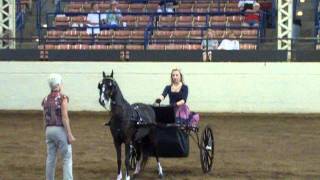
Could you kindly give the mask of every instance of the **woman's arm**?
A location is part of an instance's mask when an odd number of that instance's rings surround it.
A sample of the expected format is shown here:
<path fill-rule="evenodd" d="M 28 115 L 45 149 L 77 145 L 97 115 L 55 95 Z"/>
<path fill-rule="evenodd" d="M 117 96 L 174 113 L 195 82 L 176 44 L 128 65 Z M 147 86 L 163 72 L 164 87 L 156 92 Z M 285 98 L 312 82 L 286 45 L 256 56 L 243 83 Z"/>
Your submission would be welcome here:
<path fill-rule="evenodd" d="M 182 92 L 182 99 L 176 102 L 176 105 L 179 106 L 180 106 L 186 103 L 188 95 L 188 86 L 184 85 L 183 85 L 181 90 Z"/>
<path fill-rule="evenodd" d="M 185 100 L 183 99 L 176 102 L 177 107 L 178 106 L 182 106 L 181 105 L 185 104 Z"/>
<path fill-rule="evenodd" d="M 67 97 L 63 97 L 62 102 L 61 108 L 62 116 L 62 120 L 65 130 L 67 134 L 68 139 L 68 143 L 71 144 L 74 140 L 75 142 L 75 139 L 73 135 L 71 130 L 69 117 L 68 114 L 68 101 Z"/>
<path fill-rule="evenodd" d="M 168 93 L 169 93 L 170 87 L 171 86 L 166 86 L 164 89 L 162 94 L 156 99 L 156 103 L 159 103 L 164 100 Z M 160 102 L 157 102 L 159 98 Z"/>

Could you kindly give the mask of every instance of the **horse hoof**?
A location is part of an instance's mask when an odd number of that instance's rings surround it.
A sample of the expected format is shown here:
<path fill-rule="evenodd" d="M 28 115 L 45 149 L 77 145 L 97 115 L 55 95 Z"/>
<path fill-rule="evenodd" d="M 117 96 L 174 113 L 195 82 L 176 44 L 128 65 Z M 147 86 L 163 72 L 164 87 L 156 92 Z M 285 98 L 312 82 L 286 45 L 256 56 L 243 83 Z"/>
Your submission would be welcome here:
<path fill-rule="evenodd" d="M 138 173 L 136 173 L 132 175 L 132 179 L 136 179 L 138 177 Z"/>
<path fill-rule="evenodd" d="M 163 174 L 159 174 L 159 179 L 163 179 L 164 175 Z"/>

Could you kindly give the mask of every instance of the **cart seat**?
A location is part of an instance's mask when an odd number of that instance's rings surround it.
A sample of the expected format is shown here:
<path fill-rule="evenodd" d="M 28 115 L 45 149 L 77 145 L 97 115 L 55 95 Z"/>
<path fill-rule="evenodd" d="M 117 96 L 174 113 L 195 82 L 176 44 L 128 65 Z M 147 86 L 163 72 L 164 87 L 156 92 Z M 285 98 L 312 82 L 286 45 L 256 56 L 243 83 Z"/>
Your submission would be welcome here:
<path fill-rule="evenodd" d="M 152 106 L 155 112 L 156 116 L 156 121 L 157 123 L 166 124 L 175 123 L 175 116 L 174 107 L 172 106 Z"/>

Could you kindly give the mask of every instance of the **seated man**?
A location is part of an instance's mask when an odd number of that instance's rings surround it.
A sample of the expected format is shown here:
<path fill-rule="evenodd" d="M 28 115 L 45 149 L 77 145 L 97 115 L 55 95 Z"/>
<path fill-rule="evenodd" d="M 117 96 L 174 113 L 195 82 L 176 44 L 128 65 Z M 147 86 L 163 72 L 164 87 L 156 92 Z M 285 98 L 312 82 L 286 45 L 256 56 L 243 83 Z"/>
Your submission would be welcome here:
<path fill-rule="evenodd" d="M 238 50 L 240 49 L 240 45 L 238 40 L 237 40 L 235 35 L 234 34 L 230 34 L 229 37 L 231 39 L 223 39 L 220 44 L 218 48 L 218 50 Z"/>
<path fill-rule="evenodd" d="M 201 48 L 203 51 L 203 61 L 211 61 L 212 59 L 212 50 L 213 50 L 217 49 L 219 44 L 217 40 L 211 39 L 203 39 L 201 44 Z M 207 54 L 206 52 L 208 49 L 208 57 L 207 59 Z"/>
<path fill-rule="evenodd" d="M 168 4 L 159 5 L 157 11 L 157 13 L 174 13 L 175 9 L 174 11 L 174 7 L 173 3 L 166 3 Z"/>
<path fill-rule="evenodd" d="M 241 12 L 246 12 L 246 11 L 251 9 L 252 10 L 254 5 L 257 4 L 256 0 L 239 0 L 238 4 L 238 8 L 239 7 Z"/>
<path fill-rule="evenodd" d="M 87 32 L 89 34 L 99 34 L 100 32 L 99 19 L 99 15 L 100 11 L 96 8 L 98 7 L 94 5 L 94 3 L 91 4 L 91 8 L 92 12 L 87 15 L 87 27 L 88 25 Z"/>
<path fill-rule="evenodd" d="M 111 4 L 111 10 L 105 11 L 108 13 L 101 15 L 102 23 L 107 25 L 107 26 L 111 28 L 115 28 L 120 26 L 120 21 L 122 16 L 121 14 L 121 10 L 117 8 L 118 1 L 112 1 Z"/>
<path fill-rule="evenodd" d="M 259 17 L 260 4 L 256 2 L 252 4 L 252 9 L 245 9 L 244 14 L 245 18 L 244 19 L 244 23 L 243 21 L 242 26 L 249 27 L 257 27 L 259 26 L 260 16 Z"/>

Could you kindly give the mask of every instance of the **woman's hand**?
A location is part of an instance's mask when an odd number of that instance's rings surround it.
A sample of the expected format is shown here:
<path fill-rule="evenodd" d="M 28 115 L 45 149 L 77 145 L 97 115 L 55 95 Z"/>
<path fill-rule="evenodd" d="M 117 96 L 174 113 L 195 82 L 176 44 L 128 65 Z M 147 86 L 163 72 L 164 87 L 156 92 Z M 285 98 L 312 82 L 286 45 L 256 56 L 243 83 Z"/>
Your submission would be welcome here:
<path fill-rule="evenodd" d="M 160 104 L 161 103 L 161 99 L 159 98 L 158 97 L 155 101 L 155 103 Z"/>
<path fill-rule="evenodd" d="M 68 143 L 71 144 L 77 139 L 72 135 L 74 134 L 69 133 L 68 136 Z"/>
<path fill-rule="evenodd" d="M 184 104 L 185 104 L 185 100 L 183 99 L 175 103 L 175 106 L 180 106 Z"/>

